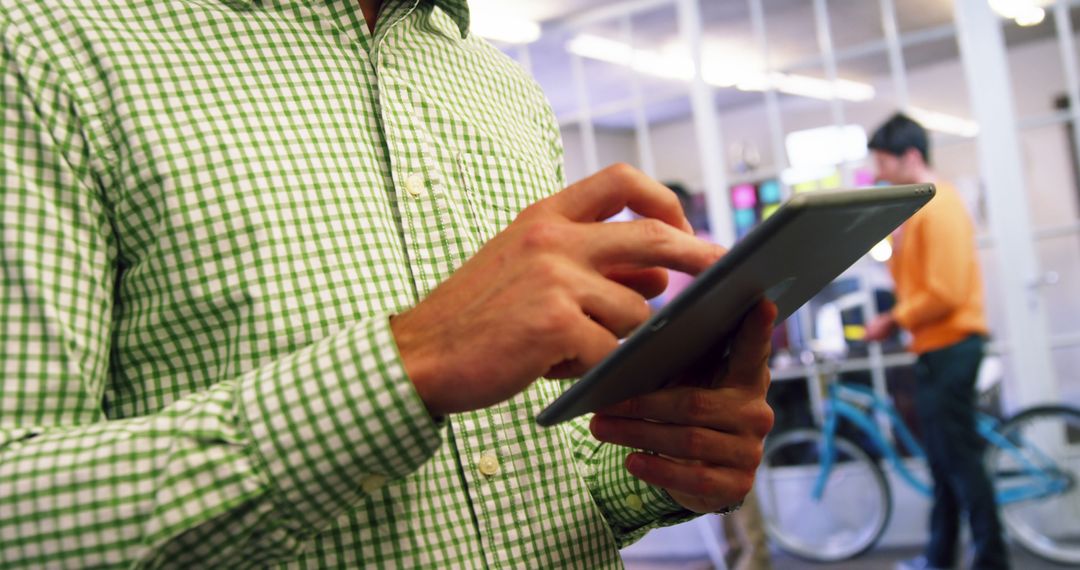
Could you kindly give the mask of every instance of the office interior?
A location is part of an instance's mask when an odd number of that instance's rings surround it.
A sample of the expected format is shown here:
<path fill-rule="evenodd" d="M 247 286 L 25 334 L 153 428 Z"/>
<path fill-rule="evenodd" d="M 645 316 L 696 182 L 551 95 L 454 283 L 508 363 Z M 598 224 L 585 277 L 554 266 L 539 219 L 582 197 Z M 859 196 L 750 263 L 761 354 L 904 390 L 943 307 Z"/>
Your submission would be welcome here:
<path fill-rule="evenodd" d="M 932 167 L 959 190 L 976 225 L 992 337 L 979 382 L 985 405 L 1003 415 L 1041 402 L 1080 405 L 1080 129 L 1079 0 L 492 0 L 473 2 L 474 31 L 489 38 L 534 77 L 548 97 L 559 122 L 566 151 L 565 174 L 570 183 L 615 162 L 627 162 L 662 182 L 682 184 L 691 194 L 716 241 L 730 245 L 775 211 L 781 202 L 800 192 L 874 185 L 873 163 L 866 149 L 867 136 L 894 112 L 902 111 L 922 123 L 931 134 Z M 778 416 L 775 431 L 814 426 L 822 420 L 825 386 L 832 376 L 863 385 L 892 402 L 917 433 L 912 406 L 914 356 L 905 351 L 903 334 L 878 344 L 860 341 L 862 326 L 893 302 L 889 242 L 883 242 L 786 322 L 775 335 L 770 398 Z M 717 560 L 706 525 L 665 530 L 662 540 L 646 538 L 623 554 L 631 567 L 648 567 L 649 561 Z M 927 499 L 894 483 L 892 518 L 877 548 L 915 548 L 926 538 Z M 1068 443 L 1080 454 L 1080 433 Z"/>

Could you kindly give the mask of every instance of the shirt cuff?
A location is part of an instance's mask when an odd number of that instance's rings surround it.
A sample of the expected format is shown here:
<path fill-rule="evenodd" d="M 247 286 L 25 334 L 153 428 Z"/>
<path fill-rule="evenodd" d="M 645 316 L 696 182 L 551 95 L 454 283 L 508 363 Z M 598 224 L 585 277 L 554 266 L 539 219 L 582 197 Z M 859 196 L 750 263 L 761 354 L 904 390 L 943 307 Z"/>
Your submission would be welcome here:
<path fill-rule="evenodd" d="M 405 371 L 390 328 L 389 318 L 369 318 L 267 367 L 260 368 L 239 384 L 239 399 L 253 442 L 251 451 L 262 464 L 281 504 L 299 524 L 287 524 L 294 533 L 311 534 L 325 527 L 368 494 L 376 491 L 386 481 L 410 474 L 426 462 L 442 444 L 441 426 L 432 419 Z"/>
<path fill-rule="evenodd" d="M 598 451 L 604 458 L 593 467 L 594 471 L 588 478 L 594 498 L 606 515 L 621 549 L 639 539 L 652 529 L 677 524 L 694 518 L 698 515 L 686 509 L 672 499 L 663 489 L 648 484 L 630 474 L 625 467 L 626 457 L 636 450 L 605 443 Z"/>

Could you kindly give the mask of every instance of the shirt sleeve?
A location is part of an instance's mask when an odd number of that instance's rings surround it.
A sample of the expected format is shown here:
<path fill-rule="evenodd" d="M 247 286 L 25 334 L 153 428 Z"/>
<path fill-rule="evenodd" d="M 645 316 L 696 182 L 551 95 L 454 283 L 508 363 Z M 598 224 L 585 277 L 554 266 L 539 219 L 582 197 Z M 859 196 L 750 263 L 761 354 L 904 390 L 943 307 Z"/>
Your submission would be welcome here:
<path fill-rule="evenodd" d="M 325 528 L 383 482 L 408 475 L 428 460 L 441 444 L 441 433 L 406 376 L 385 315 L 362 320 L 323 340 L 241 376 L 177 400 L 155 414 L 120 420 L 109 419 L 104 394 L 109 379 L 115 284 L 119 257 L 102 190 L 104 174 L 93 167 L 99 159 L 73 90 L 45 51 L 21 38 L 0 12 L 0 231 L 0 266 L 3 276 L 0 301 L 0 567 L 255 567 L 297 556 L 307 538 Z"/>
<path fill-rule="evenodd" d="M 963 211 L 948 208 L 960 206 L 944 202 L 927 208 L 915 226 L 902 238 L 911 242 L 903 245 L 919 253 L 916 261 L 923 267 L 916 274 L 919 280 L 900 298 L 892 313 L 898 324 L 908 330 L 913 330 L 946 317 L 963 303 L 969 290 L 974 266 L 971 260 L 974 253 L 972 232 L 969 224 L 962 219 L 955 219 L 950 213 Z"/>

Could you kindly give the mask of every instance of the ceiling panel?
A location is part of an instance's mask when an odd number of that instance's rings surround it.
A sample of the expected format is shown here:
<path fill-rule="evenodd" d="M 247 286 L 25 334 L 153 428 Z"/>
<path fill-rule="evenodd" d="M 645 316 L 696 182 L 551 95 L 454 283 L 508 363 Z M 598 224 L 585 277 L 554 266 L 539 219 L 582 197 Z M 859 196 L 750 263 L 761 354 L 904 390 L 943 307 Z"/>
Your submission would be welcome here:
<path fill-rule="evenodd" d="M 544 38 L 529 47 L 534 73 L 547 93 L 558 115 L 572 115 L 578 108 L 565 45 L 571 36 L 558 26 L 559 21 L 593 9 L 618 4 L 620 0 L 506 0 L 505 4 L 546 23 Z M 823 76 L 812 0 L 763 0 L 772 69 L 787 69 L 818 77 Z M 744 0 L 702 0 L 700 4 L 707 57 L 731 61 L 731 65 L 760 66 L 759 53 L 750 26 L 748 2 Z M 827 0 L 834 46 L 839 51 L 881 41 L 883 36 L 879 1 L 874 0 Z M 953 0 L 895 0 L 898 25 L 902 34 L 952 25 Z M 656 50 L 671 49 L 679 43 L 676 14 L 670 6 L 635 16 L 632 21 L 635 46 Z M 625 69 L 608 69 L 614 66 L 588 62 L 587 67 L 590 103 L 594 107 L 628 97 L 628 75 Z M 942 39 L 906 48 L 904 52 L 907 68 L 912 69 L 959 57 L 955 37 L 948 36 Z M 876 83 L 886 81 L 889 74 L 888 60 L 883 53 L 842 60 L 838 66 L 841 77 Z M 1041 25 L 1023 29 L 1011 23 L 1004 24 L 1007 44 L 1014 45 L 1054 36 L 1052 17 Z M 739 92 L 729 89 L 718 89 L 717 102 L 723 108 L 760 103 L 760 94 Z M 679 83 L 641 76 L 640 81 L 642 92 L 669 94 L 680 89 Z M 670 120 L 690 111 L 684 102 L 656 107 L 649 120 Z M 619 40 L 624 37 L 617 22 L 591 27 L 586 31 Z M 629 113 L 604 118 L 603 124 L 610 127 L 630 127 Z M 1075 29 L 1080 29 L 1080 11 L 1074 9 L 1072 17 Z"/>

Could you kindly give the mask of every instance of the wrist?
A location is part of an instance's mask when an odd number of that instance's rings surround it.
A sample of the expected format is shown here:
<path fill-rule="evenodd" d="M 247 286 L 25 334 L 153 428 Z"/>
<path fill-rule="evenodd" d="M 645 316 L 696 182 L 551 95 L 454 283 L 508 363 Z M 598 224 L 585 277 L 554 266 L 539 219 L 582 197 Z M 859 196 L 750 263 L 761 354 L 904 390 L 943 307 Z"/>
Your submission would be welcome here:
<path fill-rule="evenodd" d="M 891 331 L 895 330 L 898 326 L 898 322 L 895 315 L 893 311 L 889 311 L 884 314 L 885 321 Z"/>
<path fill-rule="evenodd" d="M 444 408 L 440 403 L 438 384 L 436 378 L 434 362 L 439 359 L 431 358 L 431 351 L 420 334 L 410 325 L 409 314 L 407 312 L 391 316 L 390 321 L 390 326 L 398 352 L 408 378 L 412 383 L 416 392 L 433 418 L 437 418 L 446 415 Z"/>

